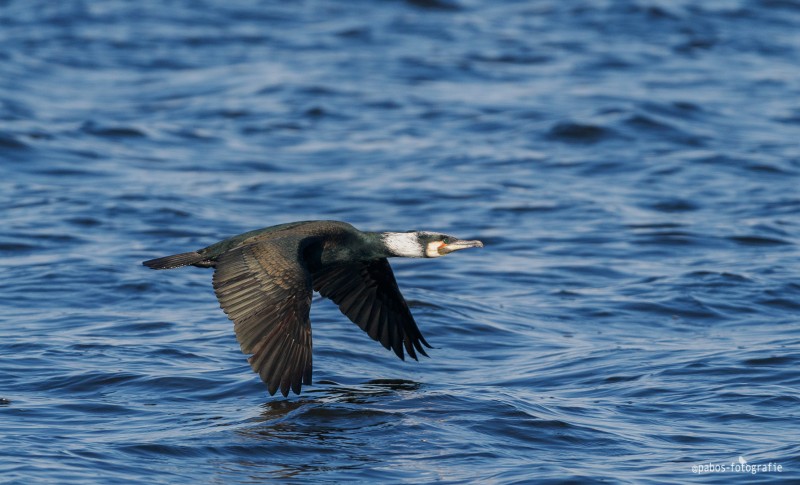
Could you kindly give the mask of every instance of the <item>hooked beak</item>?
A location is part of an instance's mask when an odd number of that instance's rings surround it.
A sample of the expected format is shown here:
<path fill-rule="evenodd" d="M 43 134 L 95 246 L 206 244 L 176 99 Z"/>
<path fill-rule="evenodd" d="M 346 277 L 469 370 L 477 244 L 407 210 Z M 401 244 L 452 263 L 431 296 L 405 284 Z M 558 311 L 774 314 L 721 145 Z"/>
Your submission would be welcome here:
<path fill-rule="evenodd" d="M 478 240 L 457 240 L 448 244 L 444 244 L 438 248 L 438 252 L 443 255 L 456 251 L 469 248 L 478 247 L 482 247 L 484 246 L 482 242 Z"/>

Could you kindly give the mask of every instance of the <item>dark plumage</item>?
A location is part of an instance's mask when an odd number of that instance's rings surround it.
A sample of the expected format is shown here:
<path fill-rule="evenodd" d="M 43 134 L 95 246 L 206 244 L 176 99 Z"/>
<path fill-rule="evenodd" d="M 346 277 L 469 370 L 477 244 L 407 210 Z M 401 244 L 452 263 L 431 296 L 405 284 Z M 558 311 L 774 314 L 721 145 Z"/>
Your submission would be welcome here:
<path fill-rule="evenodd" d="M 144 265 L 154 269 L 169 269 L 190 265 L 214 269 L 213 286 L 221 307 L 234 323 L 234 330 L 243 352 L 252 355 L 248 360 L 273 395 L 279 388 L 284 397 L 292 390 L 299 395 L 302 384 L 310 384 L 312 371 L 312 345 L 309 313 L 313 289 L 335 302 L 344 314 L 377 341 L 404 360 L 404 351 L 416 361 L 418 353 L 427 356 L 423 346 L 431 348 L 422 335 L 398 287 L 387 257 L 437 257 L 460 249 L 483 246 L 480 241 L 462 241 L 444 234 L 424 232 L 390 233 L 361 232 L 349 224 L 335 221 L 306 221 L 273 226 L 232 237 L 200 250 L 146 261 Z"/>

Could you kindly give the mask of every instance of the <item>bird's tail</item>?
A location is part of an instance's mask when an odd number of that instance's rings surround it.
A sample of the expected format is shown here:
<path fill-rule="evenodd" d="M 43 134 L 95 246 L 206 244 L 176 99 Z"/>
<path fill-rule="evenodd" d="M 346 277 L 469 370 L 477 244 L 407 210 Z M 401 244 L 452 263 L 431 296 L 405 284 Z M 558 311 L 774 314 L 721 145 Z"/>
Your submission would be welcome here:
<path fill-rule="evenodd" d="M 188 253 L 183 253 L 145 261 L 142 264 L 152 269 L 160 270 L 167 269 L 171 269 L 198 263 L 205 259 L 202 255 L 197 252 L 186 252 Z"/>

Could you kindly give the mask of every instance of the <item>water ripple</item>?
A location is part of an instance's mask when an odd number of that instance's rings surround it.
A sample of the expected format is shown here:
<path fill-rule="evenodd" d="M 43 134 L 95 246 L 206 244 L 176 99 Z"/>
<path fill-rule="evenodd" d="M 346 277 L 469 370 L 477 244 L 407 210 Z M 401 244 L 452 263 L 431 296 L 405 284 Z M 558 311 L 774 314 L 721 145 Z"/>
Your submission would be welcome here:
<path fill-rule="evenodd" d="M 736 481 L 739 473 L 694 474 L 693 464 L 782 463 L 783 473 L 759 473 L 756 481 L 798 481 L 797 427 L 800 287 L 797 280 L 800 251 L 796 90 L 800 8 L 788 1 L 672 2 L 507 2 L 428 0 L 346 3 L 317 0 L 307 4 L 229 2 L 60 2 L 9 0 L 0 4 L 0 200 L 3 209 L 0 343 L 0 432 L 5 438 L 0 475 L 8 483 L 338 482 L 668 483 Z M 299 397 L 270 398 L 250 367 L 213 295 L 211 272 L 193 268 L 155 274 L 139 264 L 145 259 L 206 246 L 225 237 L 278 222 L 340 218 L 366 230 L 437 230 L 485 241 L 483 251 L 433 260 L 393 260 L 397 281 L 432 349 L 420 362 L 398 360 L 352 324 L 328 300 L 313 299 L 314 381 Z"/>

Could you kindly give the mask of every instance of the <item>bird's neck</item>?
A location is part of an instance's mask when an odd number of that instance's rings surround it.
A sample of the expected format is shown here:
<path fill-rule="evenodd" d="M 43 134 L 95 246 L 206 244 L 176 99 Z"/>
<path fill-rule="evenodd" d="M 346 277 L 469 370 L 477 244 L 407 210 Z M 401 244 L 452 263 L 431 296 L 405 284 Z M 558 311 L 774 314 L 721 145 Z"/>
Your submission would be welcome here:
<path fill-rule="evenodd" d="M 424 257 L 424 249 L 419 242 L 418 235 L 412 232 L 394 233 L 396 232 L 386 232 L 382 233 L 372 233 L 378 236 L 381 245 L 384 249 L 386 253 L 386 257 L 398 257 L 419 258 Z"/>

